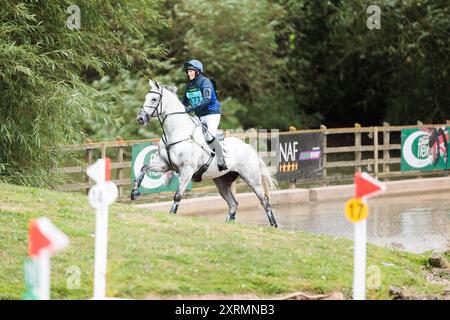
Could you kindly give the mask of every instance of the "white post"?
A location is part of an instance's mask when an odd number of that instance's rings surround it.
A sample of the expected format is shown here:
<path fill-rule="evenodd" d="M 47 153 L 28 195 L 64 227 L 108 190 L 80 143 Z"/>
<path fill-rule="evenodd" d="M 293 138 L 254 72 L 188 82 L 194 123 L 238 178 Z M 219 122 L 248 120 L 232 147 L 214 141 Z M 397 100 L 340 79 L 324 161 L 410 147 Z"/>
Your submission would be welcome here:
<path fill-rule="evenodd" d="M 95 241 L 95 250 L 94 273 L 94 299 L 105 299 L 106 293 L 106 283 L 107 261 L 107 250 L 108 228 L 108 205 L 105 204 L 96 209 L 96 218 Z"/>
<path fill-rule="evenodd" d="M 37 257 L 38 262 L 39 274 L 39 289 L 38 295 L 41 300 L 50 300 L 50 253 L 48 249 L 42 249 L 39 254 L 38 259 Z"/>
<path fill-rule="evenodd" d="M 106 295 L 107 252 L 108 234 L 108 206 L 114 202 L 118 196 L 118 187 L 111 181 L 109 181 L 110 173 L 110 158 L 98 159 L 97 162 L 87 168 L 87 174 L 98 183 L 89 190 L 88 197 L 89 201 L 92 207 L 96 209 L 95 247 L 94 274 L 94 290 L 93 299 L 105 299 Z"/>
<path fill-rule="evenodd" d="M 366 244 L 367 222 L 367 218 L 355 223 L 354 234 L 354 268 L 353 291 L 353 300 L 365 300 L 366 282 Z"/>

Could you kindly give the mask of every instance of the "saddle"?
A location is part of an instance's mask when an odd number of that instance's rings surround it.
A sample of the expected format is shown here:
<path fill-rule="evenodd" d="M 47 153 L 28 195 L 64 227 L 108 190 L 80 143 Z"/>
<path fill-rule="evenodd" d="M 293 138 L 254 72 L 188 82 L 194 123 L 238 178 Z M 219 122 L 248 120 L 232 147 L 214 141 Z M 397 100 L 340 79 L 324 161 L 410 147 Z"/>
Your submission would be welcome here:
<path fill-rule="evenodd" d="M 210 148 L 212 152 L 207 162 L 200 167 L 193 175 L 191 180 L 194 182 L 201 182 L 203 173 L 207 171 L 209 167 L 210 164 L 215 156 L 215 151 Z M 223 143 L 224 139 L 224 134 L 222 130 L 218 129 L 217 132 L 215 139 L 220 143 Z M 208 142 L 209 136 L 206 128 L 204 126 L 203 128 L 203 133 L 205 140 L 209 146 Z"/>

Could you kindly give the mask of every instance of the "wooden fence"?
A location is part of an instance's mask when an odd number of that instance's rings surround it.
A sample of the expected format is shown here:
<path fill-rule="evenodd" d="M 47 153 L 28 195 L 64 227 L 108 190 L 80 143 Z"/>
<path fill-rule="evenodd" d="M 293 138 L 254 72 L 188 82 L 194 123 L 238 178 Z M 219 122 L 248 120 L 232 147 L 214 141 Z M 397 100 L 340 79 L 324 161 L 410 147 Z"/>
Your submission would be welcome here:
<path fill-rule="evenodd" d="M 433 124 L 425 125 L 418 121 L 416 126 L 390 126 L 387 122 L 382 126 L 363 127 L 358 124 L 349 128 L 328 128 L 322 125 L 318 130 L 294 130 L 277 133 L 283 135 L 312 132 L 323 132 L 323 178 L 320 182 L 325 185 L 330 183 L 348 181 L 352 179 L 354 172 L 361 171 L 366 171 L 379 178 L 386 180 L 399 177 L 419 177 L 433 175 L 447 175 L 445 171 L 410 171 L 404 172 L 400 171 L 401 153 L 401 129 L 426 128 L 450 125 L 450 121 L 448 119 L 446 124 Z M 58 168 L 62 173 L 75 175 L 77 182 L 64 185 L 59 189 L 66 191 L 88 190 L 94 184 L 86 174 L 86 167 L 94 161 L 94 154 L 98 157 L 110 156 L 112 160 L 111 166 L 113 182 L 119 187 L 119 194 L 123 200 L 128 196 L 131 183 L 130 179 L 131 165 L 131 147 L 136 143 L 155 141 L 160 139 L 148 139 L 144 140 L 111 141 L 90 143 L 82 145 L 67 146 L 67 151 L 81 152 L 84 156 L 80 165 Z M 261 133 L 255 130 L 242 133 L 225 134 L 227 136 L 235 136 L 244 140 L 250 139 L 255 144 Z M 261 157 L 275 159 L 275 150 L 258 151 Z M 192 192 L 214 190 L 213 185 L 197 188 L 193 188 Z M 301 184 L 308 181 L 291 181 L 290 187 Z M 264 132 L 264 138 L 270 140 L 272 134 Z"/>

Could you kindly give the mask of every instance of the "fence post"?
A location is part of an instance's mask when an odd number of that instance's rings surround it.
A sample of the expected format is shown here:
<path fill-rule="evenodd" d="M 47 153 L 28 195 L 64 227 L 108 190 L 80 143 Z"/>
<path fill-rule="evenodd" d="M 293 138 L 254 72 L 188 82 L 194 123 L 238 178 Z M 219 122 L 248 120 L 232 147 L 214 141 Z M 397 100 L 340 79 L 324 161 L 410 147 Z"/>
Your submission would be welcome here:
<path fill-rule="evenodd" d="M 417 126 L 423 126 L 423 122 L 422 122 L 418 120 L 417 121 Z"/>
<path fill-rule="evenodd" d="M 322 163 L 323 171 L 323 177 L 326 178 L 327 176 L 327 171 L 326 167 L 327 161 L 327 155 L 326 151 L 327 147 L 327 136 L 326 132 L 327 128 L 325 125 L 320 125 L 320 129 L 322 130 L 322 135 L 323 153 L 322 157 L 323 161 Z"/>
<path fill-rule="evenodd" d="M 361 131 L 360 133 L 361 126 L 359 123 L 355 123 L 354 128 L 355 126 L 355 162 L 357 163 L 355 169 L 356 169 L 355 172 L 361 172 L 361 164 L 360 166 L 361 158 L 361 150 L 360 152 L 361 144 Z"/>
<path fill-rule="evenodd" d="M 391 150 L 385 149 L 389 147 L 390 143 L 390 132 L 388 129 L 390 125 L 389 123 L 385 122 L 383 124 L 383 144 L 385 148 L 383 151 L 383 173 L 389 173 L 390 171 L 390 166 L 389 162 L 390 158 L 390 151 Z"/>
<path fill-rule="evenodd" d="M 289 183 L 289 189 L 295 189 L 296 187 L 296 180 L 290 180 Z M 293 126 L 289 126 L 289 131 L 297 131 L 297 128 Z"/>
<path fill-rule="evenodd" d="M 85 154 L 85 163 L 86 167 L 85 169 L 92 163 L 93 155 L 93 149 L 89 148 L 87 148 Z M 91 183 L 91 178 L 86 174 L 85 175 L 85 182 L 89 183 L 90 181 Z M 87 195 L 89 192 L 89 188 L 88 188 L 85 191 Z"/>
<path fill-rule="evenodd" d="M 104 143 L 102 143 L 101 146 L 101 158 L 105 158 L 106 156 L 106 147 Z"/>
<path fill-rule="evenodd" d="M 121 165 L 124 159 L 124 148 L 123 146 L 119 146 L 119 148 L 117 156 L 117 162 Z M 117 179 L 119 180 L 123 179 L 123 168 L 121 167 L 117 169 Z M 123 195 L 123 186 L 121 185 L 120 184 L 118 188 L 119 193 L 119 197 Z"/>
<path fill-rule="evenodd" d="M 374 137 L 373 141 L 374 145 L 374 173 L 375 177 L 377 177 L 379 168 L 378 167 L 379 162 L 378 155 L 379 148 L 378 143 L 378 128 L 376 125 L 374 128 L 373 126 L 374 133 Z"/>

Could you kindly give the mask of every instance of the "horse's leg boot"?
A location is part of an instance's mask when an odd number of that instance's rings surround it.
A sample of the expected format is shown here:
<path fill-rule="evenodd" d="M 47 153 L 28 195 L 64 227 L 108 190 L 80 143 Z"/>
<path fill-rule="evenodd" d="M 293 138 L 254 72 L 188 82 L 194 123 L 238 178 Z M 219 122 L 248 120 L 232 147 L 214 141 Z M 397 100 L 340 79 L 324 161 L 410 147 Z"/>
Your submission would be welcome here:
<path fill-rule="evenodd" d="M 204 172 L 206 172 L 209 166 L 210 165 L 204 164 L 200 167 L 200 169 L 196 171 L 193 175 L 191 180 L 195 182 L 201 182 L 202 180 L 202 176 Z"/>

